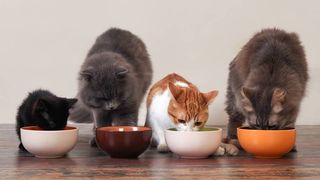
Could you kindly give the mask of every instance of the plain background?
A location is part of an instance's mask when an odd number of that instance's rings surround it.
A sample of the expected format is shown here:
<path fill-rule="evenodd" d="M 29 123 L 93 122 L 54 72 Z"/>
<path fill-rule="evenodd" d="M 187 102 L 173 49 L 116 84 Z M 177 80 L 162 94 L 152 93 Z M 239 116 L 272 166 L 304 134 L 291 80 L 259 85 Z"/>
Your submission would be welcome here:
<path fill-rule="evenodd" d="M 209 124 L 224 124 L 228 121 L 224 109 L 226 86 L 229 63 L 253 34 L 266 27 L 276 27 L 298 33 L 305 48 L 309 66 L 310 81 L 308 85 L 307 96 L 303 101 L 301 111 L 298 120 L 298 124 L 320 124 L 319 118 L 320 112 L 318 105 L 320 98 L 320 57 L 319 53 L 320 31 L 320 1 L 314 0 L 304 1 L 282 0 L 222 0 L 218 1 L 210 0 L 179 1 L 167 0 L 154 1 L 150 0 L 129 0 L 125 1 L 117 0 L 91 1 L 67 0 L 0 0 L 0 123 L 14 123 L 17 107 L 30 91 L 39 88 L 48 89 L 60 96 L 73 97 L 77 90 L 77 74 L 88 50 L 92 45 L 96 37 L 110 27 L 117 27 L 129 30 L 140 37 L 147 46 L 152 60 L 154 71 L 153 83 L 157 81 L 169 73 L 174 72 L 178 73 L 197 85 L 204 92 L 216 89 L 221 92 L 210 107 L 210 117 Z M 144 122 L 145 110 L 145 104 L 142 104 L 140 123 Z"/>

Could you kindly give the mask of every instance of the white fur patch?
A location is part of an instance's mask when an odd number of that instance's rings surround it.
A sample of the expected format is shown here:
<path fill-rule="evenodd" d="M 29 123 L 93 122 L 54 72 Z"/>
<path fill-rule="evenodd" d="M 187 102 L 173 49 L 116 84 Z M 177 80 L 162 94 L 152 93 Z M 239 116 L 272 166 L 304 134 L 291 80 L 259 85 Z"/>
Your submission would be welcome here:
<path fill-rule="evenodd" d="M 179 81 L 176 81 L 174 84 L 174 85 L 182 87 L 189 87 L 189 85 L 187 83 Z"/>
<path fill-rule="evenodd" d="M 184 124 L 180 123 L 178 123 L 176 127 L 178 129 L 176 130 L 183 131 L 198 131 L 199 129 L 198 127 L 194 127 L 195 120 L 193 119 L 188 122 Z"/>
<path fill-rule="evenodd" d="M 247 127 L 249 127 L 250 126 L 247 119 L 246 119 L 244 123 L 243 122 L 242 126 Z"/>
<path fill-rule="evenodd" d="M 153 130 L 153 139 L 157 141 L 158 144 L 165 144 L 164 134 L 164 130 L 175 127 L 171 120 L 168 114 L 168 106 L 171 99 L 171 94 L 168 88 L 162 94 L 160 93 L 155 94 L 151 103 L 148 109 L 148 112 L 147 119 L 151 126 Z"/>

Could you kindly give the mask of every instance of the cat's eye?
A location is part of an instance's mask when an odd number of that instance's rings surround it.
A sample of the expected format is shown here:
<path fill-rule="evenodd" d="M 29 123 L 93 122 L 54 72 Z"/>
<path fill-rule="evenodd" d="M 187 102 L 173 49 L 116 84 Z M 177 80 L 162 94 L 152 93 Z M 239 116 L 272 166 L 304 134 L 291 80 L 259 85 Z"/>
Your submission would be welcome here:
<path fill-rule="evenodd" d="M 110 99 L 108 98 L 100 97 L 95 98 L 98 99 L 100 101 L 110 101 Z"/>
<path fill-rule="evenodd" d="M 97 101 L 104 101 L 104 98 L 96 98 Z"/>
<path fill-rule="evenodd" d="M 178 122 L 184 124 L 186 123 L 186 121 L 181 119 L 178 119 Z"/>
<path fill-rule="evenodd" d="M 195 126 L 199 126 L 203 123 L 201 122 L 195 122 L 194 124 Z"/>

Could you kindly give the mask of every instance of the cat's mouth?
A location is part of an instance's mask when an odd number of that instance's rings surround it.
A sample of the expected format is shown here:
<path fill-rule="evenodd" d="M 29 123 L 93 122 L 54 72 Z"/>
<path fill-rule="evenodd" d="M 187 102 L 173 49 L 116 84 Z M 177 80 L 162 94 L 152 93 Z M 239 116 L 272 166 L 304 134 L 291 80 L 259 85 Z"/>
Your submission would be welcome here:
<path fill-rule="evenodd" d="M 118 105 L 107 105 L 105 106 L 105 110 L 114 110 L 118 108 L 120 104 L 116 104 Z"/>
<path fill-rule="evenodd" d="M 56 124 L 56 123 L 51 120 L 47 120 L 48 124 L 49 124 L 50 128 L 55 128 Z"/>
<path fill-rule="evenodd" d="M 118 104 L 108 105 L 110 104 L 102 105 L 98 105 L 88 104 L 89 107 L 93 109 L 102 109 L 110 111 L 110 110 L 114 110 L 119 109 L 117 108 L 121 105 L 119 102 Z"/>

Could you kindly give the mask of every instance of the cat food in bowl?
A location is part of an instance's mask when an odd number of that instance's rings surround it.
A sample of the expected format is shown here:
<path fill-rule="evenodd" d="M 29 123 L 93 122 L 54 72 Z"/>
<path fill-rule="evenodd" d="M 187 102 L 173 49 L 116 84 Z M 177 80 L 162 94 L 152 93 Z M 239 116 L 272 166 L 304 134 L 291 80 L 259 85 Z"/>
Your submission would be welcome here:
<path fill-rule="evenodd" d="M 247 152 L 253 155 L 257 158 L 279 158 L 289 152 L 294 147 L 296 138 L 296 129 L 276 130 L 258 130 L 242 127 L 237 129 L 237 133 L 240 145 Z"/>
<path fill-rule="evenodd" d="M 165 139 L 168 146 L 170 150 L 174 153 L 178 155 L 182 158 L 191 158 L 195 159 L 206 158 L 214 153 L 220 145 L 222 137 L 222 128 L 203 128 L 198 131 L 177 131 L 174 127 L 165 131 Z"/>
<path fill-rule="evenodd" d="M 78 135 L 78 129 L 75 127 L 68 126 L 61 130 L 43 130 L 36 126 L 30 126 L 26 127 L 21 127 L 21 141 L 23 145 L 29 152 L 37 157 L 42 158 L 57 158 L 63 156 L 73 149 L 77 141 Z"/>
<path fill-rule="evenodd" d="M 96 141 L 99 147 L 113 158 L 136 158 L 145 151 L 148 147 L 150 143 L 152 132 L 151 128 L 138 126 L 111 126 L 109 127 L 101 127 L 96 129 Z"/>

